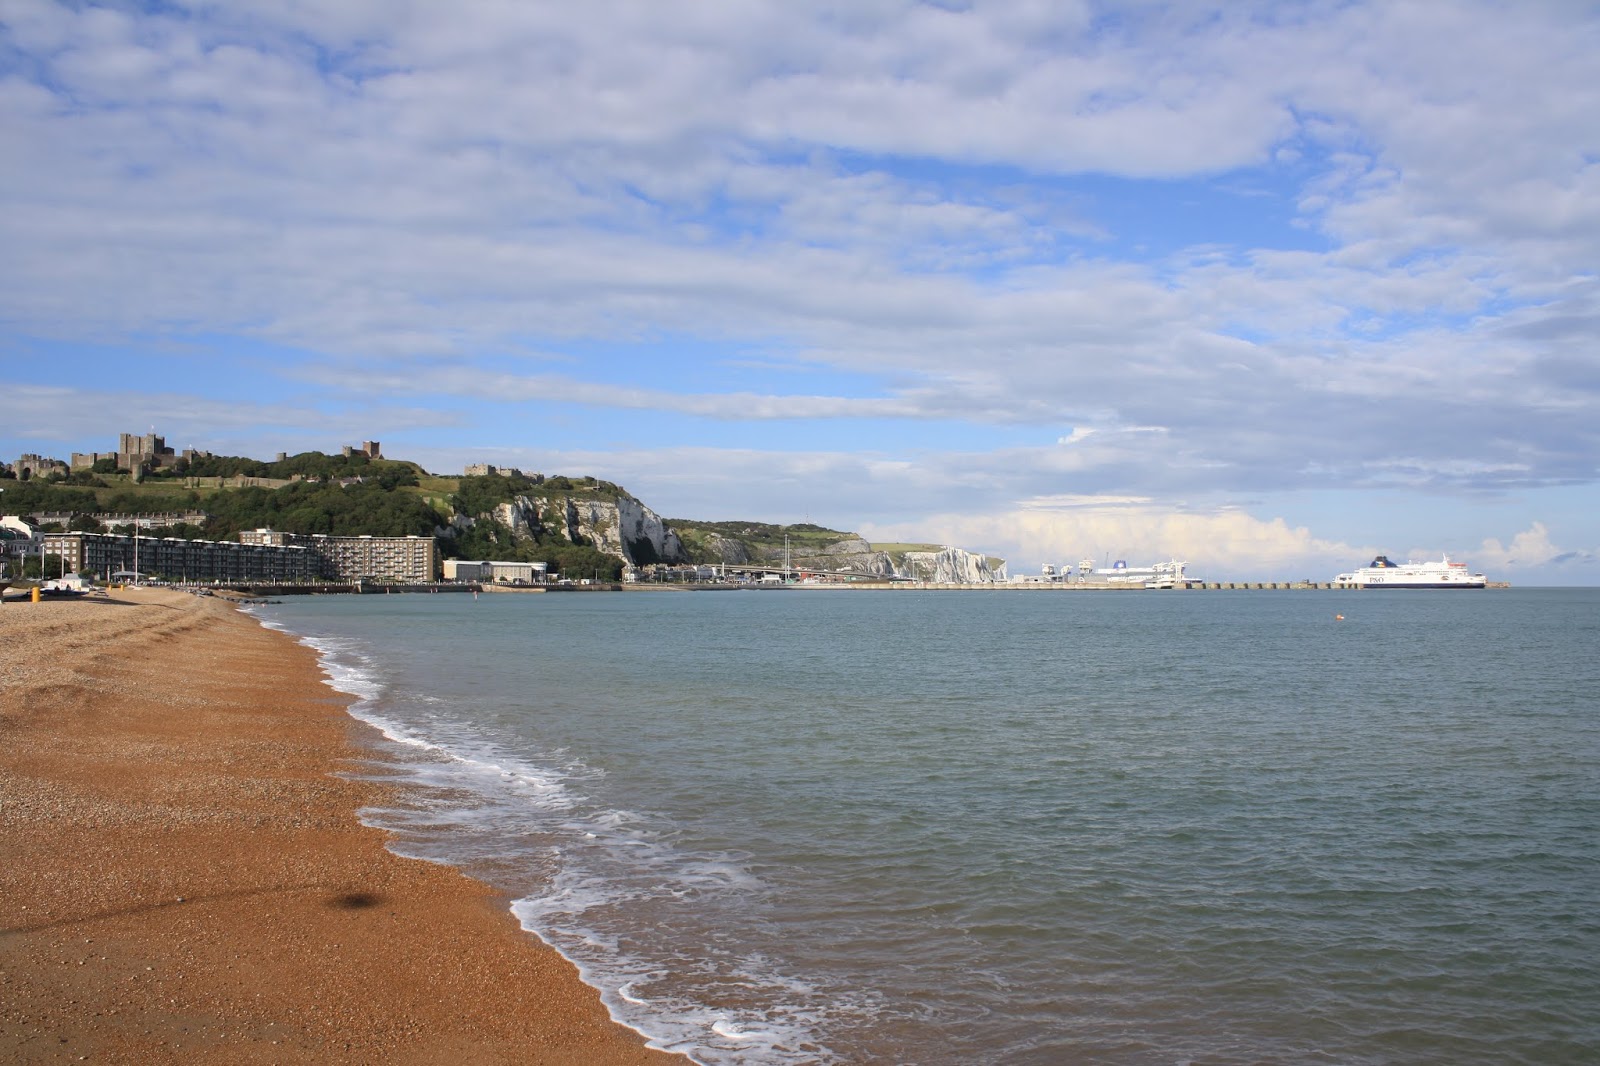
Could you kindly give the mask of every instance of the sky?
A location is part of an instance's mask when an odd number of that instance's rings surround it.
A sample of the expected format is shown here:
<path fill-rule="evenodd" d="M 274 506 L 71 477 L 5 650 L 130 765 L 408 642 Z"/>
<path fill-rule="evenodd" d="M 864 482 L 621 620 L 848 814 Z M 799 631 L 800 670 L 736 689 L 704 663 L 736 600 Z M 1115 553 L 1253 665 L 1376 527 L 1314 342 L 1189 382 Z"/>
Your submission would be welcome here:
<path fill-rule="evenodd" d="M 1463 559 L 1492 579 L 1532 585 L 1600 585 L 1600 5 L 1575 0 L 1192 3 L 818 1 L 210 0 L 103 4 L 0 0 L 0 457 L 111 449 L 119 432 L 159 432 L 171 446 L 261 457 L 373 440 L 439 474 L 481 461 L 619 482 L 665 517 L 820 523 L 882 541 L 936 541 L 1007 558 L 1012 575 L 1090 559 L 1187 559 L 1191 574 L 1215 580 L 1328 579 L 1377 555 Z"/>

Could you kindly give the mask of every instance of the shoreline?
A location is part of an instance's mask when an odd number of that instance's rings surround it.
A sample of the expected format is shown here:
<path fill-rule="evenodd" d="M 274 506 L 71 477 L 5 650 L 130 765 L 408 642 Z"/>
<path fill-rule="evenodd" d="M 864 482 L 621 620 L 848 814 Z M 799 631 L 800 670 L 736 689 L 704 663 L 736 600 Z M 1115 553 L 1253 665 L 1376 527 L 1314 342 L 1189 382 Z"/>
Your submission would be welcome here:
<path fill-rule="evenodd" d="M 192 586 L 247 605 L 280 597 L 335 595 L 436 594 L 538 595 L 559 593 L 764 592 L 801 591 L 985 592 L 1096 592 L 1317 591 L 1353 592 L 1368 591 L 1482 591 L 1510 589 L 1514 587 L 1559 588 L 1568 586 L 1514 586 L 1508 581 L 1491 581 L 1482 586 L 1421 587 L 1398 585 L 1378 587 L 1340 587 L 1331 582 L 1281 581 L 1194 581 L 1181 586 L 1147 588 L 1142 583 L 1021 581 L 985 583 L 894 582 L 816 582 L 812 583 L 706 582 L 695 583 L 615 582 L 590 585 L 444 585 L 440 584 L 376 586 L 362 589 L 350 586 L 283 586 L 248 583 L 226 585 Z M 5 603 L 26 602 L 27 596 L 15 594 L 3 598 Z"/>
<path fill-rule="evenodd" d="M 108 599 L 0 606 L 0 846 L 8 859 L 0 870 L 0 1057 L 9 1062 L 424 1063 L 683 1064 L 687 1057 L 647 1048 L 643 1035 L 616 1022 L 571 962 L 522 927 L 501 894 L 455 869 L 390 853 L 387 832 L 361 824 L 358 811 L 382 804 L 390 786 L 357 777 L 365 725 L 346 712 L 353 699 L 329 686 L 315 650 L 216 598 L 155 589 L 128 589 Z"/>

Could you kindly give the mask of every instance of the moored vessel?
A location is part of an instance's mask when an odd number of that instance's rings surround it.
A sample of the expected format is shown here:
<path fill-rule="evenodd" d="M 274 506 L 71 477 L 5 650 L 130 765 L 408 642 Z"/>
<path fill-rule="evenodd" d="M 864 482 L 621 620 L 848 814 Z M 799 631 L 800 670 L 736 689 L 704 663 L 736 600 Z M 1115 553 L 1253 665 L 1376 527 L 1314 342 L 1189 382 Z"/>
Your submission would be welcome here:
<path fill-rule="evenodd" d="M 1117 560 L 1112 567 L 1093 570 L 1093 577 L 1112 585 L 1134 585 L 1149 589 L 1187 588 L 1194 584 L 1201 583 L 1199 579 L 1188 576 L 1186 572 L 1187 563 L 1175 559 L 1142 567 L 1130 567 L 1125 560 Z"/>
<path fill-rule="evenodd" d="M 1447 554 L 1439 561 L 1395 563 L 1380 554 L 1368 566 L 1337 575 L 1334 580 L 1335 588 L 1393 589 L 1481 589 L 1487 586 L 1485 574 L 1470 572 L 1467 563 L 1451 560 Z"/>

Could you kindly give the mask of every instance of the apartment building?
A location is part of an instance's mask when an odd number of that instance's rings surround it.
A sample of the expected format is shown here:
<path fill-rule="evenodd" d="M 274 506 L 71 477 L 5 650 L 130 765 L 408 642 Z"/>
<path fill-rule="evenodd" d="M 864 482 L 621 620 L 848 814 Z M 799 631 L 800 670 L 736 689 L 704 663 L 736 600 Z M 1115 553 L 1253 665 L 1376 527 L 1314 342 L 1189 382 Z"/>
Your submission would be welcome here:
<path fill-rule="evenodd" d="M 139 538 L 123 535 L 73 532 L 43 534 L 43 553 L 61 557 L 66 571 L 106 576 L 126 572 L 165 576 L 174 580 L 277 583 L 307 580 L 319 576 L 320 561 L 310 549 L 297 546 L 273 546 L 172 538 Z"/>
<path fill-rule="evenodd" d="M 436 545 L 432 537 L 411 536 L 402 538 L 362 536 L 358 537 L 338 537 L 317 535 L 295 543 L 304 543 L 323 558 L 328 576 L 344 581 L 371 580 L 402 583 L 426 583 L 434 580 L 437 573 Z"/>
<path fill-rule="evenodd" d="M 433 582 L 438 572 L 437 551 L 433 538 L 413 536 L 401 537 L 302 535 L 264 529 L 241 532 L 240 543 L 268 547 L 302 547 L 314 553 L 321 561 L 321 575 L 333 580 L 351 582 L 367 580 L 408 584 Z"/>

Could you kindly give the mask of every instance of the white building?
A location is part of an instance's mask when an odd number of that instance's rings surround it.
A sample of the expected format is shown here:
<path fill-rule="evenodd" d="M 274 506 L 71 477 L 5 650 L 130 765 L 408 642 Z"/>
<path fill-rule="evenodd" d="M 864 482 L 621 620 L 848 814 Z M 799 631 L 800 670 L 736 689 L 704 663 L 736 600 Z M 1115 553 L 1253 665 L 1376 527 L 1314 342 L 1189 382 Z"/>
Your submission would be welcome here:
<path fill-rule="evenodd" d="M 18 567 L 26 556 L 39 554 L 42 543 L 42 537 L 38 530 L 26 519 L 15 515 L 0 517 L 0 559 L 15 560 Z"/>
<path fill-rule="evenodd" d="M 455 560 L 451 559 L 443 562 L 444 579 L 448 581 L 473 582 L 486 582 L 506 584 L 541 584 L 546 582 L 548 575 L 548 563 L 539 562 Z"/>
<path fill-rule="evenodd" d="M 487 580 L 492 572 L 488 562 L 456 559 L 447 559 L 442 562 L 444 581 L 475 582 Z"/>

